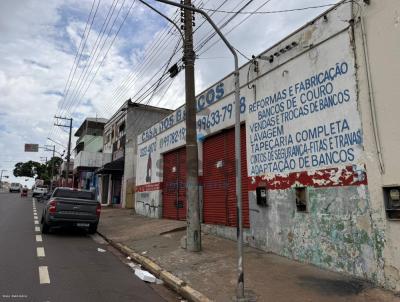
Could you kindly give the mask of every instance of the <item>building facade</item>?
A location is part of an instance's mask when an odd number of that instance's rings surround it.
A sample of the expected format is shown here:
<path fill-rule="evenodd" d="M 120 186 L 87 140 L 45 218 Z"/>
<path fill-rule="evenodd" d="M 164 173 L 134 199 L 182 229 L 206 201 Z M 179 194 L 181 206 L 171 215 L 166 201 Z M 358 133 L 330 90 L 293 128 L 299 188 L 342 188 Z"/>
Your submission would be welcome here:
<path fill-rule="evenodd" d="M 138 134 L 148 127 L 172 112 L 171 110 L 145 105 L 134 103 L 128 99 L 110 119 L 105 126 L 104 131 L 103 158 L 103 165 L 96 173 L 101 177 L 100 194 L 101 202 L 106 205 L 114 205 L 120 207 L 133 208 L 135 193 L 137 144 L 136 139 Z"/>
<path fill-rule="evenodd" d="M 400 3 L 395 0 L 385 1 L 341 2 L 258 56 L 240 68 L 240 91 L 243 222 L 245 229 L 245 241 L 252 246 L 287 257 L 369 280 L 393 290 L 400 290 L 400 260 L 398 256 L 400 243 L 400 185 L 398 152 L 400 144 L 400 137 L 396 119 L 400 89 L 400 56 Z M 197 96 L 197 129 L 199 148 L 199 169 L 203 230 L 236 239 L 236 215 L 234 141 L 234 78 L 231 74 Z M 135 208 L 137 213 L 155 218 L 186 219 L 185 174 L 185 108 L 181 107 L 158 123 L 139 134 Z"/>
<path fill-rule="evenodd" d="M 102 166 L 103 132 L 107 119 L 101 118 L 86 118 L 73 136 L 78 137 L 76 143 L 74 161 L 74 167 L 73 171 L 74 175 L 74 187 L 87 190 L 97 190 L 98 186 L 98 179 L 94 172 Z"/>
<path fill-rule="evenodd" d="M 73 187 L 73 176 L 74 160 L 70 160 L 69 165 L 69 173 L 68 171 L 69 177 L 67 182 L 66 172 L 67 174 L 67 161 L 63 161 L 61 165 L 60 166 L 58 175 L 56 177 L 56 185 L 60 187 Z"/>

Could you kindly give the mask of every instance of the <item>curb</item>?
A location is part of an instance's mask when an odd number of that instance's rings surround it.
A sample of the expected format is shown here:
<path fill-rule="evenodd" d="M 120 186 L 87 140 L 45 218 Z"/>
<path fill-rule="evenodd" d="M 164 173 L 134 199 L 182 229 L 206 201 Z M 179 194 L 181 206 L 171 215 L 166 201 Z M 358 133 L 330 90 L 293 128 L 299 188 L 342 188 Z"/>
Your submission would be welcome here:
<path fill-rule="evenodd" d="M 135 252 L 135 251 L 128 247 L 120 243 L 115 242 L 107 237 L 103 234 L 99 232 L 96 233 L 99 235 L 112 246 L 118 250 L 123 254 L 130 257 L 133 260 L 142 266 L 158 278 L 165 282 L 166 285 L 178 293 L 183 297 L 188 300 L 192 302 L 213 302 L 203 294 L 189 286 L 186 282 L 177 277 L 171 273 L 165 270 L 156 263 L 148 258 Z"/>

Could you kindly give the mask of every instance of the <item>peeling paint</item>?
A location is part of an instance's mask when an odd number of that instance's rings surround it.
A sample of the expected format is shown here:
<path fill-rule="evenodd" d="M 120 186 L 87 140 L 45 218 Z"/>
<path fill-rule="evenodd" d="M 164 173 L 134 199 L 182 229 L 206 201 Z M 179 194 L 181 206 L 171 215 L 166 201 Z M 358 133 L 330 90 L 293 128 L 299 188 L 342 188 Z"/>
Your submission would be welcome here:
<path fill-rule="evenodd" d="M 343 166 L 321 170 L 297 172 L 284 174 L 267 174 L 262 176 L 252 177 L 250 182 L 249 180 L 249 190 L 254 190 L 261 183 L 266 183 L 267 187 L 272 190 L 282 189 L 286 189 L 297 186 L 320 187 L 351 186 L 358 186 L 367 184 L 367 179 L 365 167 L 358 165 L 353 165 L 349 166 Z"/>
<path fill-rule="evenodd" d="M 372 222 L 368 193 L 363 193 L 364 199 L 357 192 L 367 192 L 366 186 L 354 187 L 313 188 L 309 188 L 309 202 L 308 213 L 300 213 L 296 211 L 292 189 L 271 191 L 271 200 L 275 201 L 263 212 L 251 212 L 251 224 L 255 238 L 266 238 L 270 246 L 255 246 L 303 262 L 311 263 L 320 267 L 346 273 L 377 282 L 382 282 L 384 263 L 383 259 L 384 239 L 384 233 L 382 229 L 378 229 Z M 255 197 L 253 193 L 249 202 L 255 203 Z M 353 198 L 356 202 L 349 202 L 349 198 Z M 290 214 L 286 216 L 281 214 L 285 212 Z"/>

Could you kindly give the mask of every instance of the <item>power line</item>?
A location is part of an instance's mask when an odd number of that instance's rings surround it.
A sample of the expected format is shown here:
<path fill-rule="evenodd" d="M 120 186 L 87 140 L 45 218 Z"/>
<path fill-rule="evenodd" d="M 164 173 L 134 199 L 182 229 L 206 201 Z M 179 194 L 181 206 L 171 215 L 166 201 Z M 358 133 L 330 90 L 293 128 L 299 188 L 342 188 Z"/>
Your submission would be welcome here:
<path fill-rule="evenodd" d="M 204 45 L 208 43 L 216 34 L 217 33 L 213 30 L 210 30 L 208 34 L 201 40 L 200 41 L 196 47 L 195 52 L 199 51 L 200 49 L 204 47 Z M 227 25 L 235 18 L 236 18 L 238 14 L 235 14 L 235 15 L 231 17 L 222 24 L 221 23 L 222 21 L 228 17 L 229 16 L 226 16 L 220 20 L 219 24 L 218 25 L 219 29 L 221 30 Z M 239 11 L 243 10 L 244 9 L 254 1 L 255 0 L 251 0 L 247 2 L 241 7 Z M 238 7 L 240 4 L 244 2 L 244 0 L 243 0 L 237 4 L 234 8 Z"/>
<path fill-rule="evenodd" d="M 176 36 L 172 35 L 176 32 L 175 26 L 170 25 L 165 27 L 163 31 L 159 35 L 158 39 L 154 39 L 145 52 L 147 54 L 142 58 L 141 63 L 137 69 L 129 74 L 119 87 L 115 89 L 111 97 L 115 99 L 113 103 L 107 108 L 113 107 L 118 104 L 120 100 L 124 98 L 137 81 L 141 78 L 140 75 L 145 73 L 156 61 L 158 53 L 164 49 L 164 45 L 170 41 L 168 38 L 169 35 Z M 172 18 L 176 23 L 179 17 L 178 10 L 176 10 Z"/>
<path fill-rule="evenodd" d="M 63 99 L 61 104 L 60 109 L 57 110 L 56 115 L 63 108 L 69 89 L 74 78 L 77 67 L 78 66 L 87 40 L 93 23 L 93 21 L 91 23 L 87 36 L 86 33 L 90 20 L 96 0 L 93 0 L 91 9 L 88 17 L 86 23 L 83 35 L 82 36 L 79 46 L 77 49 L 75 56 L 74 61 L 71 67 L 63 92 Z M 52 133 L 55 127 L 52 125 L 48 135 L 49 138 L 53 133 Z M 99 2 L 96 11 L 93 17 L 93 20 L 97 12 L 97 11 L 100 1 Z M 78 55 L 79 57 L 78 61 L 77 62 Z M 75 70 L 74 68 L 75 65 Z M 71 71 L 74 70 L 73 72 Z M 72 73 L 72 78 L 71 76 Z"/>
<path fill-rule="evenodd" d="M 113 94 L 112 98 L 115 99 L 114 103 L 116 103 L 125 96 L 132 86 L 136 83 L 139 78 L 140 74 L 145 72 L 145 70 L 150 68 L 151 64 L 158 58 L 157 56 L 160 51 L 164 49 L 164 45 L 169 42 L 168 35 L 172 35 L 171 29 L 174 29 L 172 25 L 167 26 L 158 39 L 158 42 L 152 43 L 149 47 L 151 51 L 145 50 L 146 55 L 142 59 L 141 63 L 136 71 L 132 71 L 128 76 L 128 80 L 124 84 L 120 86 L 121 88 L 118 92 Z M 178 16 L 177 15 L 174 19 L 175 23 Z"/>
<path fill-rule="evenodd" d="M 225 33 L 223 34 L 227 35 L 246 21 L 255 14 L 251 14 L 247 16 Z M 219 40 L 217 40 L 209 46 L 198 55 L 200 55 L 204 54 L 206 52 L 219 42 L 221 41 Z M 255 13 L 270 2 L 272 0 L 267 0 L 257 8 L 256 9 L 253 13 Z M 243 55 L 241 52 L 239 53 L 242 55 Z M 246 55 L 245 57 L 247 58 Z"/>
<path fill-rule="evenodd" d="M 103 59 L 98 66 L 94 74 L 86 88 L 82 95 L 79 97 L 82 99 L 86 94 L 96 76 L 100 68 L 104 63 L 105 59 L 106 59 L 108 54 L 118 35 L 128 16 L 132 8 L 136 1 L 137 0 L 133 0 L 133 1 L 126 14 L 116 33 L 107 50 L 103 58 Z M 77 105 L 79 105 L 80 101 L 82 101 L 80 100 Z"/>
<path fill-rule="evenodd" d="M 107 37 L 103 40 L 104 35 L 108 28 L 109 23 L 113 17 L 115 10 L 118 4 L 119 0 L 116 1 L 114 0 L 106 17 L 102 26 L 102 28 L 96 40 L 95 45 L 90 54 L 90 60 L 88 65 L 83 70 L 76 86 L 75 91 L 71 98 L 70 106 L 68 109 L 68 113 L 73 107 L 75 102 L 78 98 L 92 71 L 97 62 L 99 56 L 104 48 L 113 28 L 125 2 L 124 0 L 118 11 L 117 15 L 114 19 L 112 24 L 108 31 Z M 101 43 L 102 43 L 99 51 L 97 51 Z"/>
<path fill-rule="evenodd" d="M 94 22 L 98 9 L 100 2 L 100 0 L 97 5 L 96 10 L 93 16 L 89 29 L 88 34 L 85 39 L 84 42 L 83 46 L 80 53 L 79 58 L 74 70 L 73 77 L 70 82 L 67 90 L 65 94 L 64 95 L 64 102 L 66 102 L 68 97 L 71 85 L 77 69 L 81 60 L 82 56 L 84 50 L 88 39 L 90 35 L 90 32 Z M 63 112 L 64 111 L 60 110 L 60 114 L 63 114 Z M 69 104 L 65 103 L 66 106 Z M 79 83 L 79 80 L 78 81 Z"/>
<path fill-rule="evenodd" d="M 314 9 L 328 7 L 336 5 L 338 3 L 332 3 L 330 4 L 320 5 L 303 7 L 299 8 L 287 9 L 282 10 L 264 11 L 253 12 L 247 11 L 231 11 L 223 10 L 208 8 L 203 8 L 203 10 L 208 11 L 219 13 L 236 14 L 248 14 L 252 15 L 257 14 L 268 14 L 285 13 L 289 12 L 302 11 L 310 9 Z"/>

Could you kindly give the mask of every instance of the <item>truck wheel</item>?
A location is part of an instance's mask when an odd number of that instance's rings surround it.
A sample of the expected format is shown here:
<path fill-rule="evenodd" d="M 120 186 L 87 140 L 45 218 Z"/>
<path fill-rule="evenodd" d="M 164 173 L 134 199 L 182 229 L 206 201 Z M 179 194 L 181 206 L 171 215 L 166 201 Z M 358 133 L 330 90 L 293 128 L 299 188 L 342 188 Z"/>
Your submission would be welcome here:
<path fill-rule="evenodd" d="M 88 229 L 88 233 L 90 234 L 94 234 L 96 233 L 98 224 L 97 223 L 95 224 L 90 224 L 89 228 Z"/>
<path fill-rule="evenodd" d="M 49 225 L 43 220 L 42 219 L 41 229 L 41 233 L 45 234 L 49 233 L 49 229 L 50 229 Z"/>

